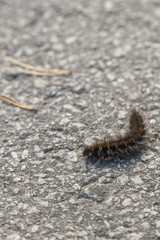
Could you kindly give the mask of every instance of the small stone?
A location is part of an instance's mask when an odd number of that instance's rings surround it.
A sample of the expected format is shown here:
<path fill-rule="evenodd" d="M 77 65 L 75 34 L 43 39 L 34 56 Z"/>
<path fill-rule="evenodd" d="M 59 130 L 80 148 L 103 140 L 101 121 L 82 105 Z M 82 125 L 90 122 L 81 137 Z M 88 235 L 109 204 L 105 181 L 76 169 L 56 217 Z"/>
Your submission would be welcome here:
<path fill-rule="evenodd" d="M 79 225 L 81 222 L 82 224 L 83 218 L 82 216 L 79 216 L 77 221 Z"/>
<path fill-rule="evenodd" d="M 88 67 L 91 68 L 95 66 L 95 61 L 91 60 L 90 62 L 89 60 Z"/>
<path fill-rule="evenodd" d="M 44 152 L 38 152 L 37 154 L 36 152 L 37 157 L 41 159 L 45 158 L 45 156 Z"/>
<path fill-rule="evenodd" d="M 155 119 L 151 119 L 150 121 L 150 125 L 155 125 L 156 121 Z"/>
<path fill-rule="evenodd" d="M 63 51 L 64 47 L 64 45 L 60 43 L 57 43 L 53 44 L 53 50 L 57 51 L 55 52 L 59 52 Z"/>
<path fill-rule="evenodd" d="M 142 161 L 145 161 L 150 160 L 154 157 L 155 153 L 151 151 L 150 151 L 146 153 L 141 156 Z"/>
<path fill-rule="evenodd" d="M 19 165 L 19 161 L 18 154 L 15 152 L 11 152 L 12 159 L 11 164 L 15 167 L 17 167 Z"/>
<path fill-rule="evenodd" d="M 132 200 L 130 198 L 126 198 L 122 203 L 123 206 L 130 206 L 132 204 Z"/>
<path fill-rule="evenodd" d="M 38 182 L 39 185 L 42 185 L 46 183 L 47 182 L 43 179 L 39 179 Z"/>
<path fill-rule="evenodd" d="M 148 222 L 144 222 L 141 224 L 144 229 L 144 230 L 148 230 L 150 227 L 149 223 Z"/>
<path fill-rule="evenodd" d="M 155 222 L 156 226 L 156 228 L 160 228 L 160 220 L 156 220 Z"/>
<path fill-rule="evenodd" d="M 155 234 L 157 237 L 160 237 L 160 231 L 156 229 Z"/>
<path fill-rule="evenodd" d="M 48 85 L 48 81 L 46 80 L 44 80 L 40 78 L 36 79 L 34 81 L 34 86 L 38 88 L 42 88 L 42 89 L 46 87 Z"/>
<path fill-rule="evenodd" d="M 49 205 L 48 201 L 41 201 L 39 202 L 41 206 L 46 207 L 50 206 Z"/>
<path fill-rule="evenodd" d="M 116 80 L 118 81 L 116 82 L 120 83 L 124 83 L 124 79 L 122 78 L 120 78 Z"/>
<path fill-rule="evenodd" d="M 87 235 L 87 232 L 84 230 L 83 230 L 79 232 L 78 235 L 79 237 L 83 237 Z"/>
<path fill-rule="evenodd" d="M 69 161 L 73 162 L 77 162 L 78 160 L 77 154 L 74 152 L 70 152 L 66 155 L 66 159 Z"/>
<path fill-rule="evenodd" d="M 21 177 L 18 177 L 18 176 L 14 178 L 13 179 L 14 182 L 18 182 L 21 181 Z"/>
<path fill-rule="evenodd" d="M 153 210 L 151 211 L 151 215 L 155 216 L 159 213 L 157 211 Z"/>
<path fill-rule="evenodd" d="M 73 199 L 70 199 L 69 202 L 70 204 L 75 205 L 78 203 Z"/>
<path fill-rule="evenodd" d="M 74 184 L 73 187 L 76 191 L 80 190 L 81 188 L 79 184 Z"/>
<path fill-rule="evenodd" d="M 31 207 L 27 212 L 29 214 L 35 213 L 39 213 L 39 211 L 37 207 L 35 206 Z"/>
<path fill-rule="evenodd" d="M 117 184 L 122 186 L 126 185 L 129 181 L 129 180 L 128 176 L 123 174 L 123 175 L 117 178 Z"/>
<path fill-rule="evenodd" d="M 24 210 L 24 211 L 28 209 L 28 205 L 23 203 L 19 203 L 18 205 L 18 209 Z"/>
<path fill-rule="evenodd" d="M 150 213 L 151 211 L 151 209 L 149 208 L 145 208 L 143 209 L 144 213 Z"/>
<path fill-rule="evenodd" d="M 13 159 L 18 159 L 18 156 L 16 152 L 11 152 L 11 155 Z"/>
<path fill-rule="evenodd" d="M 19 235 L 15 233 L 11 235 L 9 235 L 7 236 L 7 240 L 20 240 L 21 239 L 20 235 Z"/>
<path fill-rule="evenodd" d="M 115 80 L 115 74 L 113 73 L 108 73 L 107 76 L 108 80 L 112 81 Z"/>
<path fill-rule="evenodd" d="M 142 185 L 143 183 L 143 182 L 140 176 L 138 175 L 135 176 L 130 179 L 137 185 Z"/>
<path fill-rule="evenodd" d="M 39 152 L 40 150 L 39 146 L 37 144 L 36 146 L 35 144 L 34 149 L 35 152 Z"/>
<path fill-rule="evenodd" d="M 107 229 L 111 228 L 110 227 L 110 225 L 108 221 L 104 220 L 104 223 Z"/>
<path fill-rule="evenodd" d="M 126 45 L 123 47 L 118 47 L 114 50 L 113 55 L 116 57 L 120 57 L 124 56 L 128 53 L 130 49 L 130 45 Z"/>
<path fill-rule="evenodd" d="M 22 172 L 23 171 L 26 169 L 26 165 L 22 165 L 21 168 Z"/>
<path fill-rule="evenodd" d="M 50 98 L 56 97 L 57 93 L 56 87 L 52 88 L 54 87 L 50 88 L 46 93 L 46 95 L 49 99 Z"/>
<path fill-rule="evenodd" d="M 23 151 L 21 157 L 22 155 L 22 159 L 24 159 L 28 158 L 29 151 L 27 149 Z"/>
<path fill-rule="evenodd" d="M 125 119 L 127 115 L 125 111 L 119 111 L 118 118 L 119 119 Z"/>
<path fill-rule="evenodd" d="M 128 235 L 127 233 L 126 239 L 133 240 L 138 240 L 142 239 L 143 235 L 143 233 L 129 233 Z"/>
<path fill-rule="evenodd" d="M 21 190 L 21 188 L 15 188 L 11 190 L 14 191 L 12 192 L 16 194 L 19 193 Z"/>
<path fill-rule="evenodd" d="M 76 36 L 71 36 L 69 37 L 65 40 L 66 44 L 71 45 L 69 44 L 73 44 L 77 39 Z"/>
<path fill-rule="evenodd" d="M 130 100 L 134 101 L 134 100 L 138 99 L 139 96 L 138 93 L 132 93 L 131 97 L 130 95 Z"/>
<path fill-rule="evenodd" d="M 64 108 L 66 111 L 75 113 L 79 112 L 77 108 L 70 104 L 66 104 L 65 103 Z"/>
<path fill-rule="evenodd" d="M 72 124 L 72 126 L 77 128 L 79 131 L 84 129 L 85 127 L 85 125 L 81 123 L 76 123 L 76 122 Z"/>
<path fill-rule="evenodd" d="M 39 226 L 37 225 L 33 225 L 31 228 L 31 232 L 33 233 L 38 231 Z"/>
<path fill-rule="evenodd" d="M 105 1 L 104 4 L 104 9 L 108 12 L 112 12 L 114 9 L 114 5 L 112 1 Z"/>
<path fill-rule="evenodd" d="M 109 197 L 108 200 L 105 201 L 105 203 L 107 206 L 107 207 L 112 205 L 112 203 L 113 197 Z"/>
<path fill-rule="evenodd" d="M 74 234 L 72 231 L 68 231 L 65 235 L 66 239 L 73 239 L 75 235 Z M 62 239 L 62 238 L 61 237 L 61 239 Z"/>

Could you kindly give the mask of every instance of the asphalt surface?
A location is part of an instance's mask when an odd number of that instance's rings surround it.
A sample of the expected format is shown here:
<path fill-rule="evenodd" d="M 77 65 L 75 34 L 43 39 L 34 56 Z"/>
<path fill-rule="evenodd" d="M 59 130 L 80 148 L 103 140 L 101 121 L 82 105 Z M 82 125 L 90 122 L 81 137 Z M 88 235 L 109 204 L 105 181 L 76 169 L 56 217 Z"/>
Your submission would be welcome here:
<path fill-rule="evenodd" d="M 55 69 L 71 69 L 73 73 L 69 76 L 49 77 L 32 76 L 10 71 L 0 68 L 0 92 L 11 96 L 24 103 L 38 107 L 38 112 L 27 111 L 6 103 L 0 100 L 0 234 L 0 239 L 15 240 L 23 240 L 32 239 L 36 240 L 75 239 L 122 239 L 135 240 L 160 239 L 160 146 L 159 142 L 160 128 L 160 0 L 116 0 L 112 1 L 96 0 L 89 1 L 81 0 L 49 0 L 43 1 L 33 0 L 0 0 L 0 58 L 1 64 L 8 64 L 3 57 L 7 55 L 30 64 Z M 125 159 L 117 157 L 111 161 L 86 161 L 82 154 L 85 146 L 99 140 L 115 138 L 128 131 L 130 111 L 136 108 L 143 116 L 147 132 L 144 142 L 146 147 L 137 155 Z"/>

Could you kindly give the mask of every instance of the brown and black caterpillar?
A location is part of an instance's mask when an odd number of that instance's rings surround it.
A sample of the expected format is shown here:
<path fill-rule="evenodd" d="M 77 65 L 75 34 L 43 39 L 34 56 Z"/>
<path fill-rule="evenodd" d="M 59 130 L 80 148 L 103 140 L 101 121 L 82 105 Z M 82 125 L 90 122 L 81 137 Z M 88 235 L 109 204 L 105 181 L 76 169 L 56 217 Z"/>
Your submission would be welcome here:
<path fill-rule="evenodd" d="M 127 135 L 116 140 L 100 142 L 90 146 L 86 147 L 83 152 L 83 155 L 89 158 L 93 157 L 98 158 L 104 159 L 112 157 L 116 155 L 123 155 L 131 151 L 133 152 L 135 148 L 133 147 L 137 147 L 138 143 L 138 142 L 142 141 L 145 131 L 144 123 L 142 117 L 138 112 L 134 110 L 131 114 L 130 119 L 130 130 L 128 134 Z"/>

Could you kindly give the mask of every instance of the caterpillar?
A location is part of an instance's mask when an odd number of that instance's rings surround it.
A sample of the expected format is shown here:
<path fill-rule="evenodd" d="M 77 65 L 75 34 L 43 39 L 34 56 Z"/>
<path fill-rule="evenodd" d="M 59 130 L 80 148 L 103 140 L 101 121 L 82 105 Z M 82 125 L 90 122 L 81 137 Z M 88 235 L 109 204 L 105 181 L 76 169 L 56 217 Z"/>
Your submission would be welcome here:
<path fill-rule="evenodd" d="M 116 155 L 123 155 L 129 152 L 130 151 L 134 152 L 135 148 L 133 147 L 136 146 L 137 148 L 138 143 L 142 140 L 145 133 L 145 129 L 143 119 L 141 115 L 136 111 L 135 110 L 131 112 L 130 121 L 130 129 L 129 133 L 125 134 L 127 135 L 116 140 L 106 141 L 94 144 L 95 145 L 88 146 L 84 149 L 83 154 L 85 156 L 89 158 L 93 158 L 92 157 L 104 159 L 112 157 Z"/>

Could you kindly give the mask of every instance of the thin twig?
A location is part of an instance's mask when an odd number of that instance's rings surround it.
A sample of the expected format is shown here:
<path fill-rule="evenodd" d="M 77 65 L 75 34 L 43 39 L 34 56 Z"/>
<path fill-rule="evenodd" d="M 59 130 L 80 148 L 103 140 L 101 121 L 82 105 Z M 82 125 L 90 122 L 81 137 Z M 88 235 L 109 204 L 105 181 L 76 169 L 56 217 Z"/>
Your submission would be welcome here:
<path fill-rule="evenodd" d="M 26 105 L 27 104 L 24 104 L 13 98 L 5 94 L 0 94 L 0 99 L 16 106 L 27 110 L 37 110 L 35 107 Z"/>
<path fill-rule="evenodd" d="M 36 67 L 22 62 L 8 56 L 7 56 L 4 58 L 10 62 L 25 68 L 36 71 L 47 72 L 45 71 L 49 72 L 47 71 L 54 71 L 52 70 L 48 70 L 41 67 Z"/>
<path fill-rule="evenodd" d="M 47 69 L 40 67 L 36 67 L 22 62 L 8 56 L 4 57 L 10 62 L 15 64 L 24 68 L 26 68 L 27 71 L 32 70 L 33 70 L 33 72 L 32 74 L 31 72 L 27 74 L 41 75 L 36 73 L 39 72 L 43 72 L 40 74 L 45 76 L 45 73 L 47 73 L 46 77 L 47 75 L 51 76 L 54 75 L 52 76 L 57 75 L 66 75 L 71 74 L 71 70 L 53 70 Z M 23 68 L 18 68 L 21 69 Z M 11 70 L 13 70 L 12 68 Z M 23 71 L 25 71 L 24 69 Z"/>
<path fill-rule="evenodd" d="M 72 72 L 69 70 L 58 70 L 54 72 L 50 73 L 52 72 L 45 72 L 33 71 L 21 68 L 17 68 L 8 66 L 0 65 L 1 68 L 6 68 L 6 69 L 14 71 L 23 73 L 32 75 L 47 76 L 59 76 L 64 75 L 68 75 Z"/>

